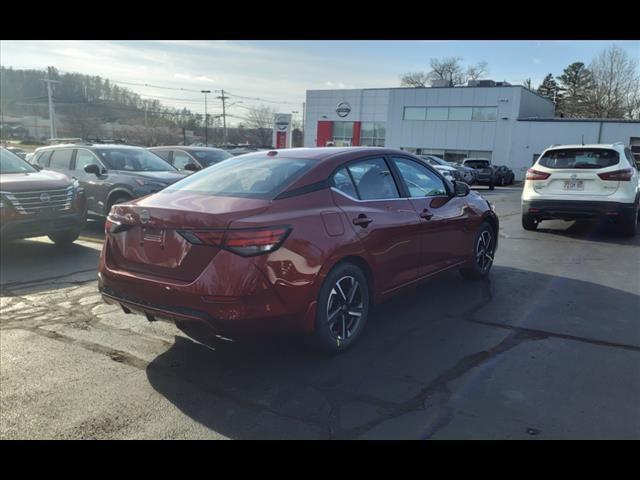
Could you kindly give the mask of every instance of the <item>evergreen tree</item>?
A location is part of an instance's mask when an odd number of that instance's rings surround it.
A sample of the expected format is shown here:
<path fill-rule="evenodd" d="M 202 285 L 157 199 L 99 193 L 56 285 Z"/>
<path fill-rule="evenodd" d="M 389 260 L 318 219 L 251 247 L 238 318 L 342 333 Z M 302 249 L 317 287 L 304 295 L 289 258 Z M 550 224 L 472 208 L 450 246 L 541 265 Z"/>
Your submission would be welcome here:
<path fill-rule="evenodd" d="M 588 99 L 594 87 L 593 77 L 591 73 L 582 62 L 574 62 L 564 69 L 563 74 L 557 77 L 560 83 L 560 87 L 564 93 L 563 94 L 562 112 L 565 116 L 572 117 L 581 117 L 589 115 Z"/>
<path fill-rule="evenodd" d="M 542 83 L 537 89 L 537 93 L 543 96 L 548 98 L 554 102 L 556 106 L 556 114 L 562 114 L 562 92 L 559 86 L 550 72 L 545 78 Z"/>

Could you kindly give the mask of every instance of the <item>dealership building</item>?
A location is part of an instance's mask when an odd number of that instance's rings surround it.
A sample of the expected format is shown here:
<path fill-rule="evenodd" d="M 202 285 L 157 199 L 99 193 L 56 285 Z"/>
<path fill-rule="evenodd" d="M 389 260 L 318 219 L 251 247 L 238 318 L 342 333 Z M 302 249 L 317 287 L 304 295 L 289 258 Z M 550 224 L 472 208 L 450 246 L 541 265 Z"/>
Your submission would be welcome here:
<path fill-rule="evenodd" d="M 554 117 L 554 102 L 521 86 L 487 80 L 474 82 L 470 86 L 452 87 L 403 88 L 343 90 L 310 90 L 306 95 L 304 147 L 325 146 L 331 142 L 337 146 L 352 145 L 384 146 L 421 154 L 432 154 L 454 162 L 473 157 L 490 159 L 494 165 L 508 165 L 515 173 L 517 179 L 522 179 L 526 171 L 544 149 L 554 144 L 607 143 L 622 142 L 630 146 L 640 162 L 640 120 L 580 119 Z"/>

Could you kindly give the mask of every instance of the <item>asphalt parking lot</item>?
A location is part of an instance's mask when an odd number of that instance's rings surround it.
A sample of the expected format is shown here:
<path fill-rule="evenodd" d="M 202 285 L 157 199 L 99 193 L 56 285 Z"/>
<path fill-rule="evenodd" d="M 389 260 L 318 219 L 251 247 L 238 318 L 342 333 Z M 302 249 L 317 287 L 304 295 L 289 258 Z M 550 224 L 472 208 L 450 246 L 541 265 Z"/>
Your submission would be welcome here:
<path fill-rule="evenodd" d="M 519 186 L 482 191 L 496 206 L 501 220 L 500 245 L 489 281 L 466 282 L 455 271 L 427 281 L 418 288 L 376 308 L 360 343 L 341 356 L 329 357 L 313 352 L 297 337 L 270 337 L 230 340 L 170 323 L 151 322 L 102 303 L 97 291 L 95 270 L 99 252 L 102 225 L 90 224 L 81 241 L 62 253 L 45 237 L 3 245 L 1 262 L 0 377 L 0 438 L 84 438 L 387 439 L 640 439 L 640 236 L 630 239 L 597 226 L 545 221 L 538 232 L 526 232 L 520 225 Z"/>

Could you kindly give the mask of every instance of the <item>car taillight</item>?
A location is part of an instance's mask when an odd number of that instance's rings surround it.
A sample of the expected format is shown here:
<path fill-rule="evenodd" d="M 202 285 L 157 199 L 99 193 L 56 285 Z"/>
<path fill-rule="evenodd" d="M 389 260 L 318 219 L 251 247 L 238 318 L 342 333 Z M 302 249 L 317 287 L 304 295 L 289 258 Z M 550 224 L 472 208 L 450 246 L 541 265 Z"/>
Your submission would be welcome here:
<path fill-rule="evenodd" d="M 189 230 L 179 231 L 180 235 L 192 244 L 216 246 L 223 249 L 231 251 L 242 256 L 252 256 L 270 252 L 277 250 L 281 245 L 291 231 L 290 227 L 284 226 L 280 227 L 255 228 L 247 229 L 211 230 Z"/>
<path fill-rule="evenodd" d="M 633 169 L 629 168 L 630 169 L 625 169 L 609 172 L 599 173 L 598 175 L 602 180 L 611 181 L 630 181 L 633 175 Z"/>
<path fill-rule="evenodd" d="M 526 176 L 526 180 L 544 180 L 550 177 L 550 173 L 538 171 L 533 169 L 528 169 L 527 172 Z"/>

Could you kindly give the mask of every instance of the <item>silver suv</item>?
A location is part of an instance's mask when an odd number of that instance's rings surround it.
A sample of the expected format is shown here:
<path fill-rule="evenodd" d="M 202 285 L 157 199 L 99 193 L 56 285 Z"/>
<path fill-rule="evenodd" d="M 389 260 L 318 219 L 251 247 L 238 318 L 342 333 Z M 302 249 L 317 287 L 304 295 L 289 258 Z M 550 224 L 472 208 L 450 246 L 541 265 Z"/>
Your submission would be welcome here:
<path fill-rule="evenodd" d="M 106 217 L 114 204 L 127 201 L 154 193 L 181 179 L 185 176 L 161 158 L 144 148 L 117 144 L 89 144 L 79 143 L 42 147 L 36 150 L 32 161 L 44 168 L 66 174 L 70 178 L 77 179 L 85 191 L 88 213 L 92 217 Z"/>

